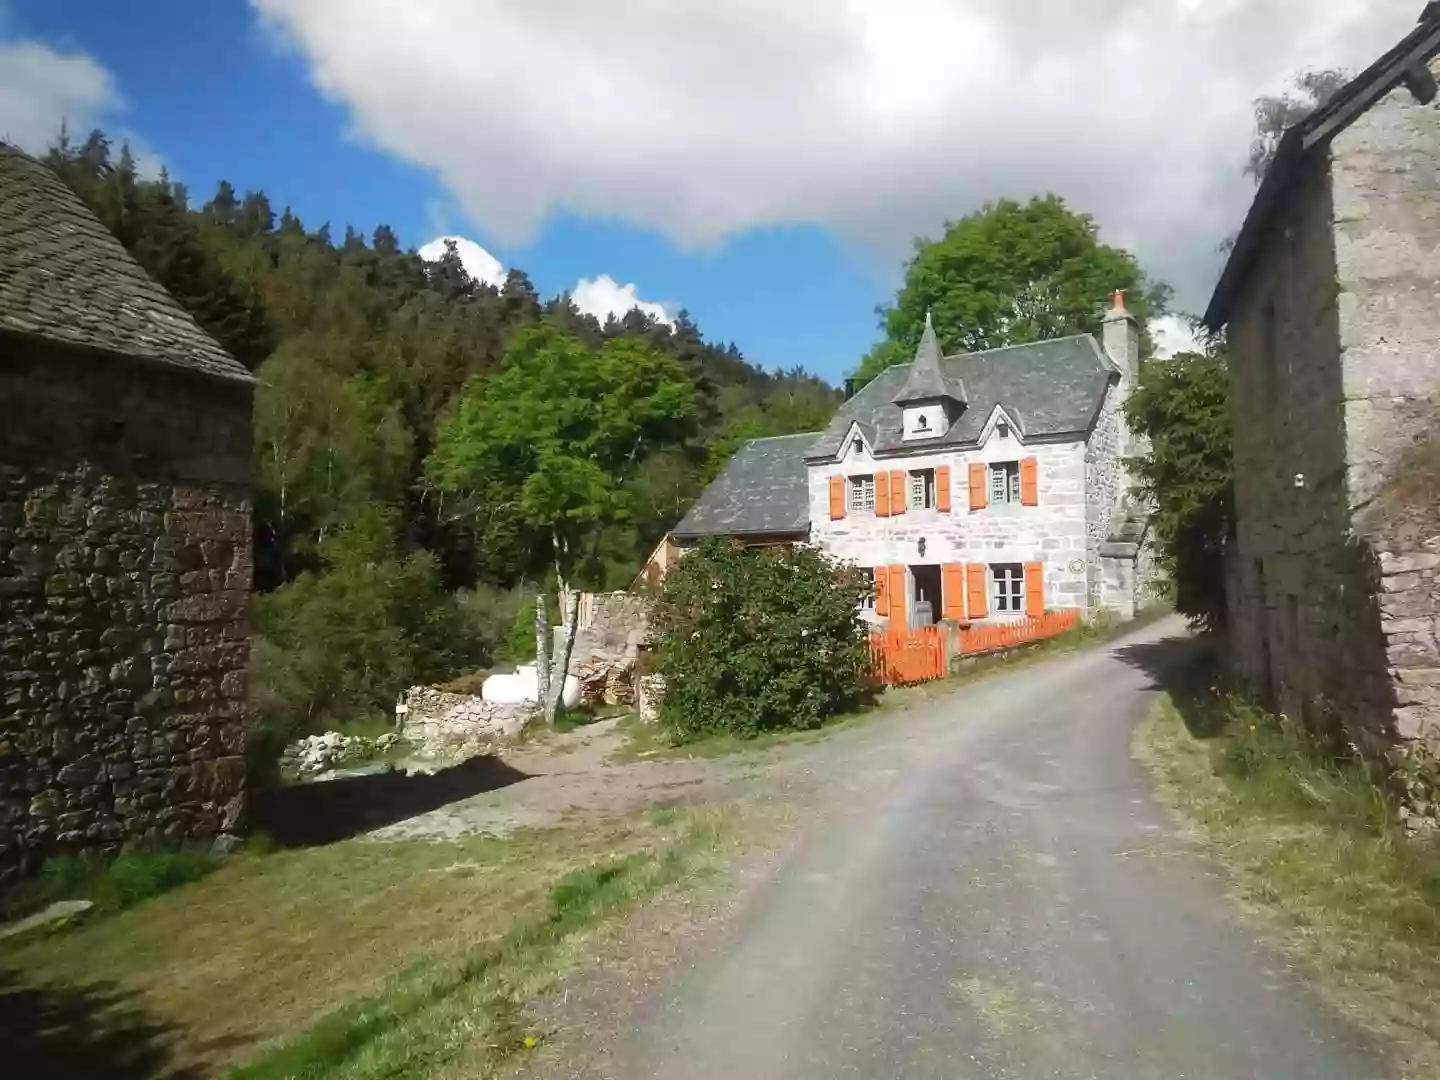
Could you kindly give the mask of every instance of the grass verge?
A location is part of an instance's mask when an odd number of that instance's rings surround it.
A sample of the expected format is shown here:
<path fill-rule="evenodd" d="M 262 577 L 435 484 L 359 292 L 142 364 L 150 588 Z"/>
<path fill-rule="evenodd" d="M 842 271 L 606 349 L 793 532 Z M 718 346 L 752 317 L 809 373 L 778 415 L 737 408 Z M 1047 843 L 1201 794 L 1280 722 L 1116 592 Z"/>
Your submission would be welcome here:
<path fill-rule="evenodd" d="M 28 941 L 0 957 L 0 1000 L 7 984 L 27 997 L 108 1002 L 123 995 L 125 1010 L 95 1007 L 82 1035 L 94 1049 L 66 1045 L 65 1056 L 103 1074 L 116 1046 L 143 1039 L 148 1051 L 163 1044 L 165 1068 L 206 1076 L 335 1078 L 487 1076 L 543 1033 L 528 1029 L 522 1007 L 578 962 L 593 961 L 595 943 L 649 896 L 711 870 L 740 842 L 741 811 L 730 807 L 698 807 L 567 826 L 500 839 L 478 837 L 454 842 L 352 840 L 323 847 L 234 857 L 209 877 L 138 907 L 52 937 Z"/>
<path fill-rule="evenodd" d="M 712 758 L 745 753 L 764 753 L 776 747 L 817 742 L 879 715 L 902 711 L 946 695 L 962 686 L 1004 671 L 1012 671 L 1085 646 L 1100 644 L 1135 631 L 1173 613 L 1169 604 L 1152 604 L 1127 623 L 1109 621 L 1084 623 L 1055 637 L 1026 646 L 976 657 L 944 678 L 909 686 L 887 688 L 869 706 L 833 718 L 817 729 L 768 731 L 746 738 L 724 732 L 685 742 L 675 742 L 662 724 L 643 722 L 635 713 L 622 720 L 619 726 L 628 739 L 609 759 L 621 763 L 658 758 L 675 759 Z"/>
<path fill-rule="evenodd" d="M 1197 685 L 1194 669 L 1178 678 L 1176 687 L 1135 734 L 1135 753 L 1156 774 L 1162 798 L 1178 813 L 1192 835 L 1222 865 L 1243 908 L 1288 952 L 1309 967 L 1319 993 L 1343 1014 L 1398 1048 L 1407 1078 L 1440 1078 L 1440 850 L 1433 841 L 1412 839 L 1396 824 L 1395 809 L 1385 792 L 1361 766 L 1336 764 L 1318 753 L 1292 725 Z"/>
<path fill-rule="evenodd" d="M 0 897 L 0 921 L 20 918 L 60 900 L 86 900 L 94 904 L 91 915 L 114 914 L 179 887 L 200 880 L 219 867 L 220 860 L 200 851 L 127 852 L 109 861 L 83 856 L 58 856 L 47 861 L 36 876 L 19 884 Z"/>

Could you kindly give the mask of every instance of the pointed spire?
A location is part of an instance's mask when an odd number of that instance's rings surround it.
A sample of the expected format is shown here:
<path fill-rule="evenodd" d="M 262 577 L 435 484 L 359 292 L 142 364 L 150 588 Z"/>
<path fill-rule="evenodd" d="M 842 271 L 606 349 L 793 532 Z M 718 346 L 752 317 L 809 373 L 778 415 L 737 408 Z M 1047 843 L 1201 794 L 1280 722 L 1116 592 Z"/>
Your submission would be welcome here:
<path fill-rule="evenodd" d="M 927 309 L 925 327 L 914 360 L 907 378 L 899 393 L 892 400 L 898 404 L 914 401 L 931 400 L 955 397 L 953 393 L 947 386 L 941 367 L 941 354 L 931 315 Z"/>

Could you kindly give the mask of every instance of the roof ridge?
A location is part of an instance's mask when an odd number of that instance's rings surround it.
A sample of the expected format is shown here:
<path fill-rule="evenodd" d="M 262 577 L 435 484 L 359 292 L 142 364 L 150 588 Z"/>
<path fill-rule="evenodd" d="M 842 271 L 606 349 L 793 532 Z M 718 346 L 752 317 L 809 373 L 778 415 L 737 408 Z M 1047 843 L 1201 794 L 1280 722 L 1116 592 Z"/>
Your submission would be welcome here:
<path fill-rule="evenodd" d="M 1030 342 L 1018 343 L 962 353 L 958 353 L 942 357 L 943 360 L 948 360 L 987 355 L 1002 352 L 1035 347 L 1048 344 L 1088 338 L 1095 341 L 1095 334 L 1087 332 L 1078 332 L 1058 337 L 1046 338 Z"/>

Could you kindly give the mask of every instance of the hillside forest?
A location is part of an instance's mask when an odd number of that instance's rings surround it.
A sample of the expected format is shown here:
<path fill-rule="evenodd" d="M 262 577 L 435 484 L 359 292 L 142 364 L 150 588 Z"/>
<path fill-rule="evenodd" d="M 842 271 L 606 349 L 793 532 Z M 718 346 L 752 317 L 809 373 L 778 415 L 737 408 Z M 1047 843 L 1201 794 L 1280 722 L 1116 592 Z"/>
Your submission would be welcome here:
<path fill-rule="evenodd" d="M 499 289 L 470 279 L 453 247 L 428 264 L 381 223 L 366 236 L 351 227 L 307 226 L 285 207 L 278 214 L 263 190 L 240 193 L 223 180 L 203 203 L 166 176 L 140 177 L 130 154 L 97 131 L 78 144 L 62 134 L 46 159 L 154 278 L 256 376 L 255 645 L 252 682 L 264 744 L 309 728 L 386 711 L 399 687 L 442 678 L 534 649 L 533 597 L 561 569 L 581 588 L 627 587 L 650 551 L 745 439 L 821 428 L 840 400 L 834 388 L 801 370 L 766 372 L 748 362 L 734 344 L 709 341 L 683 310 L 669 326 L 636 311 L 602 322 L 579 312 L 566 294 L 542 299 L 523 270 L 512 269 Z"/>

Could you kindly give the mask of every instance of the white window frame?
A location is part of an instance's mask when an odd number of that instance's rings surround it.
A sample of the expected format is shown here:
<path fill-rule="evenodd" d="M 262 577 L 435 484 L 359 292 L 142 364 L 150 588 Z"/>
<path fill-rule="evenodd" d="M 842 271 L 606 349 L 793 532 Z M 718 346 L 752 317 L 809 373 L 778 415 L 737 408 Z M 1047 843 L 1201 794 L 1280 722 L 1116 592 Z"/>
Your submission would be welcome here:
<path fill-rule="evenodd" d="M 934 469 L 911 470 L 908 474 L 908 505 L 910 509 L 934 509 L 936 505 L 936 477 Z"/>
<path fill-rule="evenodd" d="M 855 475 L 847 478 L 847 510 L 852 513 L 875 512 L 875 475 Z"/>
<path fill-rule="evenodd" d="M 992 504 L 1017 504 L 1021 503 L 1020 480 L 1020 465 L 1018 461 L 990 462 L 987 467 L 987 479 L 988 501 Z"/>
<path fill-rule="evenodd" d="M 997 614 L 1008 614 L 1023 613 L 1025 609 L 1025 598 L 1024 565 L 1019 563 L 993 564 L 989 566 L 991 601 L 991 610 Z"/>

